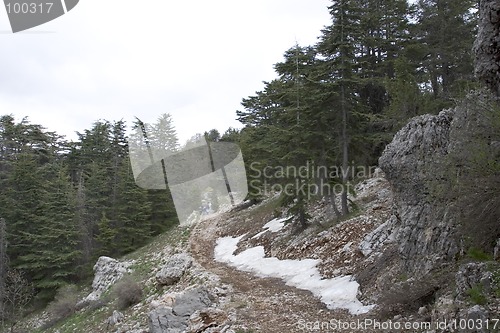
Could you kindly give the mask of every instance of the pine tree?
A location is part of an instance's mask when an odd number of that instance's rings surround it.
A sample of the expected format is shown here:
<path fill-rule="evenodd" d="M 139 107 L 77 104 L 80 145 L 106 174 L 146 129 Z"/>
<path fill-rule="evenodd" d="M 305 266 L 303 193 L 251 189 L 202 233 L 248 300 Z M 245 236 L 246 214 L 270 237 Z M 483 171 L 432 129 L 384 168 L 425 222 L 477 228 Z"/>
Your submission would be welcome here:
<path fill-rule="evenodd" d="M 414 25 L 413 33 L 416 37 L 414 42 L 419 46 L 412 49 L 422 48 L 415 55 L 421 54 L 424 59 L 415 59 L 422 67 L 422 83 L 425 83 L 435 99 L 441 99 L 444 103 L 451 97 L 456 96 L 456 90 L 466 82 L 473 82 L 473 60 L 471 46 L 474 40 L 477 17 L 473 10 L 477 5 L 477 1 L 469 0 L 419 0 L 417 6 L 417 16 L 418 24 Z M 446 104 L 435 104 L 439 110 Z M 406 55 L 411 59 L 411 53 Z"/>
<path fill-rule="evenodd" d="M 118 227 L 112 225 L 110 220 L 107 217 L 105 212 L 102 212 L 102 216 L 97 225 L 98 229 L 96 240 L 99 245 L 99 256 L 113 256 L 119 253 L 118 252 L 116 238 L 119 232 Z"/>
<path fill-rule="evenodd" d="M 50 299 L 58 288 L 65 284 L 74 276 L 76 260 L 80 254 L 78 250 L 78 235 L 74 217 L 74 196 L 66 169 L 58 163 L 53 163 L 44 167 L 43 174 L 47 181 L 43 185 L 42 191 L 43 195 L 38 211 L 38 218 L 32 222 L 36 223 L 36 233 L 29 235 L 29 244 L 32 250 L 19 257 L 19 267 L 29 272 L 36 288 L 40 291 L 39 297 Z"/>
<path fill-rule="evenodd" d="M 119 231 L 116 235 L 116 247 L 120 254 L 128 253 L 138 248 L 146 243 L 152 235 L 151 228 L 151 204 L 148 199 L 148 195 L 147 191 L 141 188 L 136 185 L 134 179 L 130 164 L 125 164 L 122 169 L 123 174 L 120 189 L 120 194 L 118 200 L 119 204 L 117 213 L 117 227 Z"/>

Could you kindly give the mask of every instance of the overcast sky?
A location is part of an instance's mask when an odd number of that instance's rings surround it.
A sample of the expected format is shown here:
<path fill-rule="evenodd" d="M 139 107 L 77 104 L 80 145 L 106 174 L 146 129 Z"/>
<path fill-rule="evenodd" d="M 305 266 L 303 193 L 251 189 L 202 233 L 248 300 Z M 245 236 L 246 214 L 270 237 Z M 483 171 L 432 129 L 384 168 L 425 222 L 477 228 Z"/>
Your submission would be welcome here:
<path fill-rule="evenodd" d="M 124 0 L 82 0 L 73 10 L 60 18 L 22 33 L 12 34 L 5 9 L 0 8 L 0 114 L 13 114 L 18 120 L 27 115 L 31 121 L 73 139 L 75 132 L 90 128 L 93 121 L 100 119 L 132 121 L 135 115 L 146 122 L 153 122 L 161 113 L 170 112 L 182 143 L 194 134 L 215 128 L 222 132 L 229 127 L 242 127 L 235 119 L 242 99 L 263 88 L 262 81 L 276 78 L 272 65 L 282 60 L 283 53 L 297 42 L 301 45 L 310 45 L 316 42 L 322 28 L 329 23 L 328 0 L 201 0 L 179 1 L 151 0 L 136 1 Z"/>

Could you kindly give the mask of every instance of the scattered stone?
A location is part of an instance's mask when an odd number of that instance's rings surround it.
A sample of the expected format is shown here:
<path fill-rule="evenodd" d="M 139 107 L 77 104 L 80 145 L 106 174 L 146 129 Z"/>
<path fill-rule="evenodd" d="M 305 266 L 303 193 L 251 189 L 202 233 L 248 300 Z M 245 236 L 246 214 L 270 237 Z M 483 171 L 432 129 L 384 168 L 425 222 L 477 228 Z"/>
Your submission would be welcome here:
<path fill-rule="evenodd" d="M 114 326 L 124 320 L 124 315 L 120 312 L 115 310 L 111 316 L 105 321 L 107 329 L 108 329 L 113 326 Z"/>
<path fill-rule="evenodd" d="M 156 275 L 156 280 L 158 284 L 167 286 L 175 283 L 179 281 L 186 271 L 188 269 L 191 267 L 193 259 L 186 253 L 174 254 L 171 258 L 170 258 Z"/>

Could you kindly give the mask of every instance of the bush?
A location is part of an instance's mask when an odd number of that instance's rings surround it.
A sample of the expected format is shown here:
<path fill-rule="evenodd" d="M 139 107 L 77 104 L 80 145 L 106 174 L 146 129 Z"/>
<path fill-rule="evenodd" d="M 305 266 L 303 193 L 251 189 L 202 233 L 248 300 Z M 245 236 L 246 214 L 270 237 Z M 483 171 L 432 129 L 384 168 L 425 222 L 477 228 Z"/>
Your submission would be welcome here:
<path fill-rule="evenodd" d="M 113 294 L 116 300 L 116 305 L 118 309 L 123 310 L 133 305 L 138 303 L 142 300 L 143 296 L 143 291 L 140 285 L 128 276 L 121 279 L 113 288 Z"/>
<path fill-rule="evenodd" d="M 477 285 L 468 290 L 467 293 L 473 303 L 479 305 L 485 305 L 487 302 L 486 296 L 484 295 L 482 287 L 479 285 Z"/>
<path fill-rule="evenodd" d="M 68 285 L 63 287 L 59 288 L 53 301 L 48 305 L 47 310 L 51 316 L 51 321 L 55 323 L 60 321 L 68 317 L 73 314 L 76 310 L 76 305 L 78 301 L 78 291 L 76 286 L 72 285 Z"/>

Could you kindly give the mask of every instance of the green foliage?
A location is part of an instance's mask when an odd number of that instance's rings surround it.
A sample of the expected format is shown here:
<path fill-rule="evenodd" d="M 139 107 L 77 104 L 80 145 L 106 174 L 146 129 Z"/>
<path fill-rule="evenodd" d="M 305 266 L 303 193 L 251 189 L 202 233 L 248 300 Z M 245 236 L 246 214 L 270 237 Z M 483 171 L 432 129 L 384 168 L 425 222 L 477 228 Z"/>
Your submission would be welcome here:
<path fill-rule="evenodd" d="M 72 285 L 67 285 L 60 288 L 57 292 L 55 297 L 53 301 L 48 305 L 47 310 L 51 317 L 51 323 L 52 325 L 58 322 L 67 318 L 76 312 L 76 305 L 79 299 L 78 291 L 76 286 Z"/>
<path fill-rule="evenodd" d="M 467 251 L 467 255 L 472 259 L 479 261 L 489 261 L 493 260 L 493 259 L 492 255 L 486 253 L 482 250 L 475 248 L 472 247 Z"/>
<path fill-rule="evenodd" d="M 473 287 L 467 291 L 467 295 L 469 296 L 471 302 L 478 305 L 484 305 L 487 303 L 487 299 L 484 293 L 483 289 L 481 285 L 478 285 Z"/>

